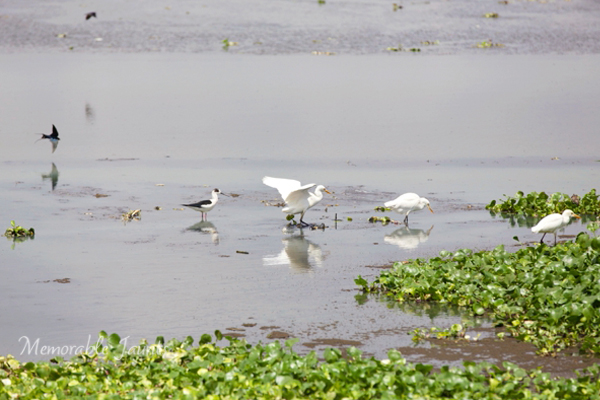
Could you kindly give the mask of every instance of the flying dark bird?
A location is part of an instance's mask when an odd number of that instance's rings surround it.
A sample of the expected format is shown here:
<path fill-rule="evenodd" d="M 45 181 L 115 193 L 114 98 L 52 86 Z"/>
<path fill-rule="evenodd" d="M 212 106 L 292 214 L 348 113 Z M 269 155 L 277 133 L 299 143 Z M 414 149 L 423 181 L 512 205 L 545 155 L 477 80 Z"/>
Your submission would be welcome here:
<path fill-rule="evenodd" d="M 85 19 L 88 20 L 93 17 L 97 18 L 96 12 L 90 12 L 86 14 Z"/>
<path fill-rule="evenodd" d="M 201 218 L 204 219 L 206 218 L 206 213 L 212 210 L 215 206 L 218 201 L 218 194 L 221 194 L 227 196 L 229 195 L 223 193 L 218 189 L 214 189 L 212 192 L 212 198 L 208 200 L 203 200 L 196 203 L 186 204 L 182 204 L 182 205 L 190 208 L 196 211 L 201 212 Z"/>
<path fill-rule="evenodd" d="M 37 141 L 44 139 L 49 139 L 52 144 L 53 150 L 52 148 L 52 152 L 53 154 L 58 145 L 58 141 L 61 139 L 58 136 L 58 132 L 55 126 L 53 124 L 52 129 L 52 134 L 48 135 L 44 134 L 40 134 L 43 136 Z"/>

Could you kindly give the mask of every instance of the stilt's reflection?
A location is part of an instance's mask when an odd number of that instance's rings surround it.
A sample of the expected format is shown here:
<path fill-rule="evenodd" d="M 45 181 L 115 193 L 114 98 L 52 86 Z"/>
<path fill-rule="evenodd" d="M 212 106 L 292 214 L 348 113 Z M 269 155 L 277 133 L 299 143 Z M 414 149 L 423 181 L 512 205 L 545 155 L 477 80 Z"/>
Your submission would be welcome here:
<path fill-rule="evenodd" d="M 51 171 L 47 174 L 42 174 L 42 180 L 44 181 L 48 179 L 50 179 L 52 184 L 52 191 L 55 191 L 54 190 L 57 185 L 59 175 L 59 171 L 54 163 L 52 163 L 52 167 Z"/>
<path fill-rule="evenodd" d="M 208 221 L 201 221 L 187 228 L 185 230 L 200 232 L 206 234 L 210 234 L 212 241 L 215 245 L 219 244 L 219 235 L 217 229 L 213 223 Z"/>
<path fill-rule="evenodd" d="M 409 250 L 417 248 L 420 244 L 428 240 L 429 235 L 432 230 L 434 226 L 433 225 L 426 231 L 419 229 L 411 229 L 407 226 L 404 226 L 396 230 L 390 234 L 385 236 L 384 241 L 388 244 L 396 245 L 402 249 Z"/>
<path fill-rule="evenodd" d="M 95 120 L 95 113 L 93 107 L 88 103 L 86 103 L 85 108 L 85 116 L 88 123 L 93 124 L 94 124 Z"/>
<path fill-rule="evenodd" d="M 320 247 L 308 240 L 307 240 L 301 232 L 300 235 L 291 236 L 283 239 L 284 247 L 282 251 L 277 255 L 270 255 L 263 257 L 263 265 L 267 266 L 278 265 L 289 265 L 293 273 L 310 273 L 314 267 L 321 267 L 325 257 Z"/>

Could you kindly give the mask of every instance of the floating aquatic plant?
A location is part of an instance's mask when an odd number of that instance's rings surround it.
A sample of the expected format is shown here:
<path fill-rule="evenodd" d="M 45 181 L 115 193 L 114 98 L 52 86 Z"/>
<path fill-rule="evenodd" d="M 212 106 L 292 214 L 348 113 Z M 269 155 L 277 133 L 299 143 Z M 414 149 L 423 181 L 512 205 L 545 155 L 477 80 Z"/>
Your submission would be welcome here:
<path fill-rule="evenodd" d="M 381 222 L 384 226 L 392 222 L 392 220 L 388 217 L 387 216 L 381 217 L 373 216 L 368 219 L 368 221 L 371 223 Z"/>
<path fill-rule="evenodd" d="M 56 356 L 51 361 L 21 362 L 11 356 L 0 357 L 0 399 L 38 398 L 175 399 L 313 399 L 318 400 L 341 399 L 405 399 L 594 399 L 600 391 L 600 367 L 594 366 L 582 371 L 576 378 L 556 378 L 539 370 L 526 370 L 506 361 L 499 366 L 488 363 L 464 362 L 461 367 L 444 366 L 435 371 L 432 365 L 408 363 L 397 350 L 391 349 L 383 360 L 363 356 L 360 350 L 349 346 L 344 355 L 340 349 L 328 348 L 319 356 L 314 352 L 299 356 L 292 348 L 297 339 L 253 345 L 227 336 L 228 345 L 218 346 L 216 342 L 223 339 L 222 333 L 216 330 L 214 342 L 211 335 L 203 334 L 197 343 L 189 336 L 183 340 L 172 339 L 167 341 L 159 335 L 153 345 L 144 340 L 129 349 L 119 335 L 102 332 L 96 344 L 68 361 Z"/>
<path fill-rule="evenodd" d="M 360 276 L 354 281 L 368 293 L 382 293 L 398 302 L 413 300 L 444 303 L 462 307 L 466 312 L 477 316 L 484 315 L 492 319 L 500 326 L 504 326 L 511 335 L 521 340 L 533 343 L 542 355 L 552 355 L 568 347 L 578 346 L 581 352 L 600 354 L 600 287 L 597 283 L 600 279 L 600 239 L 580 232 L 575 241 L 551 247 L 545 245 L 523 248 L 514 253 L 507 252 L 502 245 L 493 250 L 476 252 L 465 248 L 454 252 L 442 251 L 439 256 L 428 260 L 417 259 L 395 264 L 391 270 L 383 271 L 371 284 Z"/>
<path fill-rule="evenodd" d="M 431 327 L 430 329 L 418 328 L 408 333 L 413 336 L 412 338 L 413 342 L 419 343 L 424 340 L 435 339 L 460 340 L 471 341 L 478 341 L 480 334 L 473 338 L 466 334 L 467 327 L 460 324 L 453 324 L 449 329 L 440 329 L 436 327 Z"/>
<path fill-rule="evenodd" d="M 8 238 L 18 238 L 29 237 L 33 238 L 35 234 L 35 232 L 33 228 L 26 229 L 19 225 L 16 225 L 14 220 L 12 221 L 11 222 L 11 227 L 6 229 L 5 233 L 3 234 Z"/>
<path fill-rule="evenodd" d="M 521 214 L 540 217 L 553 213 L 562 213 L 564 210 L 569 209 L 578 214 L 589 215 L 600 215 L 600 202 L 595 189 L 591 189 L 590 191 L 581 197 L 576 194 L 570 195 L 558 192 L 549 195 L 544 192 L 533 192 L 526 194 L 522 191 L 518 191 L 513 198 L 505 195 L 505 200 L 493 200 L 485 207 L 492 212 L 504 214 Z"/>

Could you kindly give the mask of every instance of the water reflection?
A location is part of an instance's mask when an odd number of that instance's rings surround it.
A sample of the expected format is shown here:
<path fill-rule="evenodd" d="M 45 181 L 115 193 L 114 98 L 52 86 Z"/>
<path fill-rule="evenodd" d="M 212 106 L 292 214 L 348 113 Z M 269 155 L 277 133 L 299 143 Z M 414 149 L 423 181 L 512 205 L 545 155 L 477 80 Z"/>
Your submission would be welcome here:
<path fill-rule="evenodd" d="M 92 106 L 88 103 L 86 103 L 85 108 L 85 113 L 86 121 L 90 124 L 94 124 L 95 120 L 95 112 Z"/>
<path fill-rule="evenodd" d="M 206 234 L 210 234 L 212 241 L 215 245 L 219 244 L 219 235 L 217 229 L 213 223 L 208 221 L 201 221 L 187 228 L 185 230 L 200 232 Z"/>
<path fill-rule="evenodd" d="M 270 255 L 263 257 L 263 265 L 267 266 L 280 265 L 289 265 L 293 273 L 311 273 L 314 267 L 321 267 L 325 257 L 319 245 L 317 245 L 306 239 L 302 232 L 298 235 L 292 236 L 282 239 L 284 246 L 283 250 L 277 255 Z"/>
<path fill-rule="evenodd" d="M 50 172 L 47 174 L 42 174 L 42 179 L 43 181 L 47 180 L 51 180 L 52 186 L 52 191 L 55 191 L 54 190 L 57 185 L 59 175 L 59 171 L 54 163 L 52 163 L 52 167 Z"/>
<path fill-rule="evenodd" d="M 390 234 L 386 235 L 384 239 L 385 243 L 395 245 L 402 249 L 407 250 L 415 249 L 422 243 L 428 240 L 430 234 L 434 226 L 432 225 L 427 231 L 420 229 L 412 229 L 407 226 L 404 226 L 396 230 Z"/>

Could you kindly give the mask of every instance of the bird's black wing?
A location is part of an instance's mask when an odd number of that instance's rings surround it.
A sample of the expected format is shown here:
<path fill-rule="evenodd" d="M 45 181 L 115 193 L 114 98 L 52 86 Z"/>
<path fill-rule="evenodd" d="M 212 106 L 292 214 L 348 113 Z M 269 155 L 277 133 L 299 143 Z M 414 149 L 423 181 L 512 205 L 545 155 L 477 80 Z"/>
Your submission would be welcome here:
<path fill-rule="evenodd" d="M 199 207 L 203 205 L 208 205 L 212 204 L 212 201 L 210 200 L 203 200 L 196 203 L 188 204 L 181 204 L 184 206 Z"/>
<path fill-rule="evenodd" d="M 51 138 L 58 139 L 58 132 L 54 124 L 53 127 L 52 133 L 49 137 Z"/>

